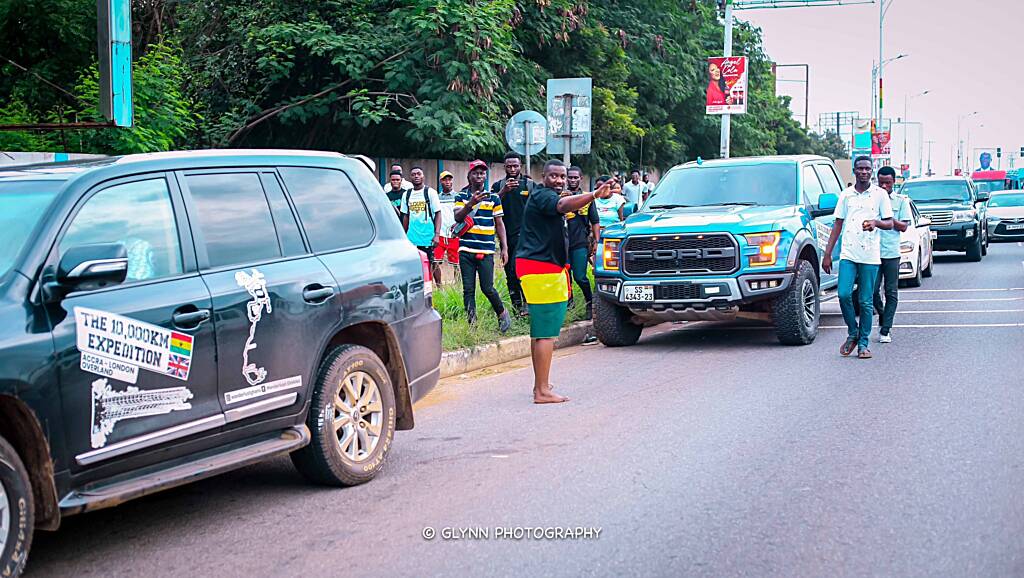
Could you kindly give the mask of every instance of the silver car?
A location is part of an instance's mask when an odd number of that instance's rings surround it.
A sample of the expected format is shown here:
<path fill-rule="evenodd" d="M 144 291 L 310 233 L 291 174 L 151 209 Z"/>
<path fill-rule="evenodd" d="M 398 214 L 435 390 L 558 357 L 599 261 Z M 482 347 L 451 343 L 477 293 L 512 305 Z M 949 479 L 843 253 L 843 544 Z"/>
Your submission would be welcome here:
<path fill-rule="evenodd" d="M 988 209 L 988 220 L 989 240 L 994 241 L 1024 241 L 1024 191 L 1006 191 L 993 194 L 987 205 Z"/>

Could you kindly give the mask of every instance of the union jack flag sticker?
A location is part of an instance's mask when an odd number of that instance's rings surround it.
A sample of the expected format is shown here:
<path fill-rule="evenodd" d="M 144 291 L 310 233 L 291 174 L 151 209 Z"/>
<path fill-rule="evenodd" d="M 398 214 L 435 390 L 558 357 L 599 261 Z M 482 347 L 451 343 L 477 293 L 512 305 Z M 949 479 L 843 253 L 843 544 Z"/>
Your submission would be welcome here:
<path fill-rule="evenodd" d="M 174 354 L 170 354 L 169 357 L 167 375 L 183 380 L 187 380 L 188 378 L 190 367 L 190 357 Z"/>

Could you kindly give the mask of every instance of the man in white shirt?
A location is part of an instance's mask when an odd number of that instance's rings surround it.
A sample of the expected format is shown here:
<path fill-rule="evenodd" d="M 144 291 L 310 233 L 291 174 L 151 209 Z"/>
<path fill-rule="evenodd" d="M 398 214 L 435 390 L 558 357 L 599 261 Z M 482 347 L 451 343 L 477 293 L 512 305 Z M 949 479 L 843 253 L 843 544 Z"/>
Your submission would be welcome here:
<path fill-rule="evenodd" d="M 832 272 L 832 252 L 840 236 L 842 240 L 839 269 L 839 281 L 838 294 L 844 320 L 848 328 L 848 337 L 840 349 L 841 356 L 849 356 L 856 346 L 859 358 L 868 359 L 873 357 L 868 347 L 874 312 L 873 293 L 881 262 L 881 240 L 880 231 L 893 229 L 893 211 L 887 191 L 871 184 L 873 166 L 870 157 L 860 156 L 854 162 L 855 184 L 840 195 L 835 214 L 835 221 L 823 259 L 822 268 L 827 274 Z M 854 283 L 861 288 L 859 292 L 860 313 L 859 324 L 853 301 Z"/>
<path fill-rule="evenodd" d="M 438 193 L 438 197 L 440 204 L 441 222 L 440 239 L 434 250 L 434 257 L 436 272 L 435 281 L 440 284 L 440 264 L 443 258 L 450 264 L 457 268 L 459 260 L 459 239 L 452 236 L 452 229 L 455 224 L 454 211 L 456 193 L 453 191 L 454 177 L 450 171 L 443 171 L 439 179 L 441 188 Z"/>
<path fill-rule="evenodd" d="M 623 188 L 623 195 L 628 203 L 640 204 L 643 200 L 643 193 L 646 188 L 645 184 L 641 182 L 641 175 L 639 170 L 635 169 L 632 171 L 630 181 L 625 184 Z"/>
<path fill-rule="evenodd" d="M 441 223 L 440 203 L 437 191 L 424 184 L 424 173 L 421 167 L 414 167 L 411 171 L 412 187 L 406 194 L 400 208 L 403 226 L 407 233 L 407 237 L 417 248 L 426 253 L 431 265 L 431 274 L 436 277 L 438 267 L 434 261 L 434 248 L 439 242 Z"/>

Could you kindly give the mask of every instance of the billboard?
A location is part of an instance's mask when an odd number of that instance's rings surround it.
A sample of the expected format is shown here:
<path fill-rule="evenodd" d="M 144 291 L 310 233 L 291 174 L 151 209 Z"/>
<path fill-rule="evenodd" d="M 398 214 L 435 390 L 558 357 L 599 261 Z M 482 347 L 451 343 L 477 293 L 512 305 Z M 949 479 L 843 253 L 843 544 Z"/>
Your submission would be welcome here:
<path fill-rule="evenodd" d="M 746 113 L 747 97 L 747 57 L 709 57 L 708 62 L 708 83 L 706 93 L 706 114 L 742 114 Z"/>
<path fill-rule="evenodd" d="M 872 158 L 882 158 L 891 156 L 891 151 L 890 147 L 891 141 L 891 126 L 890 121 L 886 119 L 882 119 L 875 124 L 872 132 L 871 149 Z"/>
<path fill-rule="evenodd" d="M 872 146 L 873 121 L 870 119 L 856 119 L 853 123 L 853 139 L 851 149 L 854 157 L 863 154 L 870 154 Z"/>
<path fill-rule="evenodd" d="M 553 155 L 560 155 L 566 153 L 566 143 L 571 140 L 569 152 L 573 154 L 590 154 L 592 139 L 591 129 L 592 119 L 592 78 L 566 78 L 564 79 L 548 79 L 547 84 L 547 125 L 548 129 L 547 152 Z"/>

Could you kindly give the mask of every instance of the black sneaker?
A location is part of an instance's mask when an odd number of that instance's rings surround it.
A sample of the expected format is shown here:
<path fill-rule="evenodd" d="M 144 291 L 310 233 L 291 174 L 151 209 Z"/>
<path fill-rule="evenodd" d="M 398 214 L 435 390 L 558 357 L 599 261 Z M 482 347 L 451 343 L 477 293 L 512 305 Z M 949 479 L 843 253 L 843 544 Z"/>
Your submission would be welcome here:
<path fill-rule="evenodd" d="M 503 334 L 507 332 L 511 328 L 512 322 L 511 316 L 507 310 L 505 310 L 498 316 L 499 326 L 499 332 Z"/>

